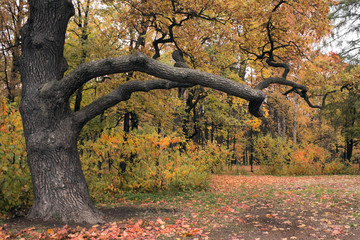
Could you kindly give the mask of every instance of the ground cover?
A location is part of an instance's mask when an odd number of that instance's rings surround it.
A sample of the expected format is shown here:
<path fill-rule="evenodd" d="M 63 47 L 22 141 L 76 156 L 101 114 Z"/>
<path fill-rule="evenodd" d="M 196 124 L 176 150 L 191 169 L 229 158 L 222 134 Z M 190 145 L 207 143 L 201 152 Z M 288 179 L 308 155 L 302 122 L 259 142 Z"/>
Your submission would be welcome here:
<path fill-rule="evenodd" d="M 166 193 L 152 194 L 146 193 L 126 194 L 114 202 L 98 205 L 104 213 L 105 220 L 109 223 L 103 225 L 87 226 L 64 225 L 58 222 L 29 221 L 23 218 L 2 221 L 0 228 L 0 239 L 173 239 L 304 239 L 360 239 L 360 176 L 315 176 L 293 177 L 213 175 L 208 191 L 180 193 Z"/>

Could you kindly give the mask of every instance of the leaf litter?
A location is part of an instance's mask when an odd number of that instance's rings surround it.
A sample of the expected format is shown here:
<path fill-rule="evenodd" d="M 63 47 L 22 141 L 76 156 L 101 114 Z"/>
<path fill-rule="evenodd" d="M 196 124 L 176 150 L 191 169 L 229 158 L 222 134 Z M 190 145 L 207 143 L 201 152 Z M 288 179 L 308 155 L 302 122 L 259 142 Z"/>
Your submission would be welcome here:
<path fill-rule="evenodd" d="M 15 223 L 10 220 L 4 221 L 0 228 L 0 239 L 150 239 L 289 239 L 359 239 L 360 233 L 360 176 L 352 176 L 278 177 L 272 176 L 249 176 L 213 175 L 209 190 L 200 192 L 176 193 L 156 197 L 143 198 L 138 194 L 139 198 L 128 199 L 123 198 L 111 205 L 100 204 L 99 206 L 105 213 L 108 223 L 103 225 L 83 226 L 62 225 L 58 223 L 52 226 L 40 223 L 35 226 L 23 219 Z"/>

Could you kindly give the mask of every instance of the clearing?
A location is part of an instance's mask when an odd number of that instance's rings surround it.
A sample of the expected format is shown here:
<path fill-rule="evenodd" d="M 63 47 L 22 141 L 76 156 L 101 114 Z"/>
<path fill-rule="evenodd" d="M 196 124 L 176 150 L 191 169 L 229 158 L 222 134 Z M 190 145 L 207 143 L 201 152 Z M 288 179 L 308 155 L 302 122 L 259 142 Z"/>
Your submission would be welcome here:
<path fill-rule="evenodd" d="M 20 218 L 0 222 L 0 239 L 152 239 L 270 239 L 282 240 L 289 239 L 337 239 L 356 240 L 360 239 L 360 176 L 313 176 L 295 177 L 251 176 L 214 175 L 208 191 L 182 193 L 146 194 L 148 193 L 128 194 L 110 204 L 98 204 L 105 214 L 108 224 L 92 226 L 75 226 L 52 222 L 30 221 Z"/>

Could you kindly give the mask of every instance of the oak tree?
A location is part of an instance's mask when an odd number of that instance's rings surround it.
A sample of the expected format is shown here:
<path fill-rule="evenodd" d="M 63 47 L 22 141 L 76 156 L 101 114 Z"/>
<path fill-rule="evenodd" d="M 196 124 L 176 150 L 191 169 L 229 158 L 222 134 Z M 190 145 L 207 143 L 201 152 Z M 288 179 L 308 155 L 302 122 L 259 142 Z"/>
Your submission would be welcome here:
<path fill-rule="evenodd" d="M 103 221 L 100 213 L 91 201 L 88 189 L 81 167 L 77 145 L 78 136 L 85 124 L 105 110 L 122 101 L 128 100 L 134 92 L 145 92 L 156 89 L 167 89 L 199 85 L 219 90 L 236 97 L 242 98 L 249 101 L 249 112 L 255 116 L 262 116 L 262 106 L 267 94 L 263 90 L 274 83 L 290 86 L 292 92 L 298 93 L 301 97 L 308 99 L 306 86 L 288 80 L 290 67 L 283 59 L 275 57 L 277 51 L 283 52 L 287 48 L 291 48 L 295 52 L 299 50 L 297 45 L 288 39 L 284 42 L 280 42 L 278 37 L 282 29 L 275 27 L 273 13 L 283 6 L 293 10 L 293 6 L 297 5 L 297 1 L 272 1 L 272 8 L 263 8 L 268 11 L 261 38 L 266 40 L 261 48 L 246 47 L 247 42 L 243 38 L 240 48 L 256 58 L 261 60 L 269 66 L 279 69 L 283 72 L 280 76 L 267 77 L 253 88 L 241 83 L 216 75 L 189 68 L 173 67 L 151 58 L 140 52 L 129 55 L 88 62 L 81 64 L 65 76 L 68 66 L 63 54 L 66 30 L 69 20 L 75 13 L 73 4 L 71 0 L 29 0 L 29 19 L 22 29 L 21 33 L 22 53 L 19 63 L 22 86 L 22 99 L 20 105 L 27 151 L 27 159 L 31 172 L 34 196 L 34 203 L 28 215 L 29 218 L 60 219 L 65 222 L 85 222 L 93 224 Z M 69 105 L 69 98 L 86 83 L 95 78 L 105 75 L 138 71 L 156 77 L 146 81 L 132 80 L 123 83 L 111 92 L 76 111 L 72 111 Z M 178 1 L 169 1 L 174 4 L 178 7 Z M 306 29 L 299 29 L 301 35 Z M 196 17 L 185 13 L 189 18 Z M 215 1 L 221 6 L 220 1 Z"/>

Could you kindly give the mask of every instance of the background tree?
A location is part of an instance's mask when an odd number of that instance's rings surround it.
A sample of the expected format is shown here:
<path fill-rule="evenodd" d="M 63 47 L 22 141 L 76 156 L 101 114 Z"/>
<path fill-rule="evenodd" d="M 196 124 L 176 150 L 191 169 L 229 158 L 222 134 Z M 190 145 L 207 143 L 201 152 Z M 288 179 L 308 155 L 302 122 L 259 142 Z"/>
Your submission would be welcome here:
<path fill-rule="evenodd" d="M 20 79 L 17 68 L 17 61 L 21 53 L 20 46 L 20 30 L 26 18 L 27 6 L 25 1 L 21 0 L 19 1 L 0 1 L 0 8 L 1 12 L 0 21 L 0 62 L 1 60 L 0 69 L 0 81 L 1 79 L 0 91 L 5 91 L 5 94 L 10 102 L 14 102 L 15 96 L 19 95 L 20 89 L 19 85 L 20 83 Z"/>
<path fill-rule="evenodd" d="M 336 93 L 332 98 L 327 111 L 330 122 L 334 125 L 336 129 L 342 132 L 343 140 L 344 144 L 343 149 L 343 159 L 351 162 L 354 148 L 357 144 L 360 136 L 358 129 L 358 125 L 357 121 L 359 109 L 358 108 L 359 104 L 358 91 L 359 79 L 358 70 L 360 42 L 358 37 L 360 22 L 360 15 L 358 10 L 360 6 L 359 1 L 349 0 L 341 0 L 332 7 L 332 11 L 330 17 L 334 22 L 335 26 L 333 31 L 332 44 L 336 44 L 336 50 L 342 59 L 336 59 L 336 65 L 342 68 L 338 73 L 336 81 L 332 82 L 337 86 Z M 335 58 L 333 53 L 332 59 Z M 339 70 L 338 67 L 333 69 Z"/>
<path fill-rule="evenodd" d="M 340 0 L 334 7 L 333 5 L 333 10 L 330 15 L 330 18 L 335 22 L 334 37 L 335 43 L 340 49 L 340 54 L 344 57 L 351 61 L 358 63 L 359 61 L 360 42 L 359 37 L 360 15 L 359 11 L 360 5 L 359 1 L 353 0 Z"/>

